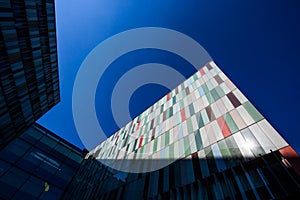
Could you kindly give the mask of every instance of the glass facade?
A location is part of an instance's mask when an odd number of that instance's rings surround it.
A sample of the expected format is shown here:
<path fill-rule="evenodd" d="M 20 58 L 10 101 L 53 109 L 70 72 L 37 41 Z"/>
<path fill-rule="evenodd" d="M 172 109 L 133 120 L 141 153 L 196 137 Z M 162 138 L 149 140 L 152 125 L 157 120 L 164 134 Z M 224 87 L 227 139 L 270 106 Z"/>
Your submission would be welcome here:
<path fill-rule="evenodd" d="M 29 127 L 40 117 L 60 101 L 59 90 L 58 70 L 56 37 L 54 0 L 36 0 L 14 1 L 5 0 L 0 2 L 0 49 L 1 53 L 0 64 L 1 64 L 0 73 L 0 149 L 23 132 Z"/>
<path fill-rule="evenodd" d="M 300 171 L 299 156 L 278 133 L 241 92 L 216 65 L 213 61 L 203 67 L 192 76 L 98 146 L 87 154 L 88 159 L 84 161 L 85 167 L 81 168 L 77 173 L 64 194 L 65 199 L 80 199 L 85 198 L 98 199 L 273 199 L 296 198 L 300 193 Z M 90 166 L 96 167 L 99 171 L 90 170 Z M 107 175 L 99 178 L 102 173 Z"/>
<path fill-rule="evenodd" d="M 0 199 L 59 199 L 61 195 L 76 172 L 80 165 L 84 157 L 85 152 L 55 135 L 55 134 L 37 124 L 36 123 L 17 138 L 12 141 L 4 148 L 0 152 Z"/>

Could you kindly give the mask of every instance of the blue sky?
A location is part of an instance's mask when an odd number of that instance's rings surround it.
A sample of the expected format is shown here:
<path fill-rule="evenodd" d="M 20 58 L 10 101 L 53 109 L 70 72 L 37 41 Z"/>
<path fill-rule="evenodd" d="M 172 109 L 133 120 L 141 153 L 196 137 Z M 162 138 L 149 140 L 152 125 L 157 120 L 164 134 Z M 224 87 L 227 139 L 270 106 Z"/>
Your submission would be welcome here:
<path fill-rule="evenodd" d="M 300 1 L 288 1 L 276 0 L 262 1 L 258 0 L 250 1 L 231 0 L 227 1 L 222 0 L 214 1 L 205 0 L 197 1 L 154 0 L 150 1 L 129 1 L 90 0 L 86 1 L 78 0 L 70 0 L 66 1 L 56 1 L 56 11 L 59 69 L 61 96 L 61 102 L 39 120 L 39 123 L 81 148 L 83 147 L 75 128 L 72 113 L 72 90 L 77 71 L 89 52 L 101 42 L 113 35 L 126 30 L 142 27 L 162 27 L 172 29 L 184 33 L 199 42 L 208 52 L 216 63 L 288 142 L 300 153 L 299 118 L 300 109 L 299 102 L 300 97 L 299 82 L 300 66 L 299 62 L 300 48 Z M 110 110 L 106 108 L 109 102 L 101 93 L 109 93 L 109 89 L 115 82 L 116 77 L 120 76 L 118 66 L 125 66 L 129 68 L 137 64 L 156 62 L 171 66 L 175 68 L 180 66 L 180 72 L 187 77 L 194 73 L 193 69 L 183 60 L 167 52 L 149 49 L 131 52 L 117 59 L 107 71 L 105 76 L 101 81 L 105 82 L 106 87 L 98 87 L 96 95 L 96 109 L 99 122 L 107 132 L 115 132 L 118 128 L 112 119 Z M 133 95 L 130 102 L 130 114 L 135 116 L 148 107 L 169 91 L 161 86 L 152 84 L 141 87 Z"/>

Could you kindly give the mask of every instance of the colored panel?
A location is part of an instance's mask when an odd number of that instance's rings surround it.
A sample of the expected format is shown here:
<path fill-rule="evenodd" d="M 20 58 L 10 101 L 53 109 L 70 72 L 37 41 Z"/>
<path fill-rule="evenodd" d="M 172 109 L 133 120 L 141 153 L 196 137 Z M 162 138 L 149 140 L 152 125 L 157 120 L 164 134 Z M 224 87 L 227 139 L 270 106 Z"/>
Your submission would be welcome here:
<path fill-rule="evenodd" d="M 227 96 L 230 101 L 235 108 L 236 108 L 242 104 L 240 102 L 232 92 L 231 92 L 227 94 Z"/>
<path fill-rule="evenodd" d="M 246 126 L 245 122 L 244 122 L 239 114 L 236 110 L 232 110 L 230 113 L 230 114 L 232 117 L 235 123 L 239 129 L 240 130 L 246 127 Z"/>
<path fill-rule="evenodd" d="M 141 137 L 139 143 L 138 148 L 140 148 L 142 146 L 143 138 L 144 137 Z"/>
<path fill-rule="evenodd" d="M 231 135 L 231 134 L 230 130 L 225 122 L 224 118 L 222 116 L 218 118 L 217 121 L 220 128 L 224 137 L 227 137 Z"/>
<path fill-rule="evenodd" d="M 249 114 L 250 114 L 254 121 L 258 122 L 259 121 L 262 119 L 263 119 L 263 117 L 252 104 L 248 101 L 243 104 L 243 105 Z"/>
<path fill-rule="evenodd" d="M 203 77 L 204 74 L 205 76 L 205 73 L 202 67 L 199 71 Z"/>
<path fill-rule="evenodd" d="M 202 143 L 201 136 L 199 131 L 198 129 L 195 133 L 195 139 L 197 151 L 201 150 L 203 148 Z"/>
<path fill-rule="evenodd" d="M 211 107 L 209 106 L 208 105 L 205 109 L 209 119 L 209 121 L 211 121 L 215 120 L 215 117 Z"/>
<path fill-rule="evenodd" d="M 181 120 L 182 122 L 186 120 L 185 110 L 183 108 L 181 111 Z"/>

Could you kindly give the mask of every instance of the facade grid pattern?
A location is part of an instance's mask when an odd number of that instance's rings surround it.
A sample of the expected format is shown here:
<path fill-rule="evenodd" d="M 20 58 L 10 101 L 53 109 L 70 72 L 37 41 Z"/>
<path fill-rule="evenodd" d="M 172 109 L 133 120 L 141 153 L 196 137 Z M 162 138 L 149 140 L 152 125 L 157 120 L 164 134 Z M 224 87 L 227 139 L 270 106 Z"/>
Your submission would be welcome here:
<path fill-rule="evenodd" d="M 55 18 L 54 0 L 39 0 L 11 1 L 7 0 L 0 3 L 0 52 L 1 50 L 0 88 L 0 148 L 2 148 L 33 124 L 39 118 L 60 101 L 58 71 Z"/>

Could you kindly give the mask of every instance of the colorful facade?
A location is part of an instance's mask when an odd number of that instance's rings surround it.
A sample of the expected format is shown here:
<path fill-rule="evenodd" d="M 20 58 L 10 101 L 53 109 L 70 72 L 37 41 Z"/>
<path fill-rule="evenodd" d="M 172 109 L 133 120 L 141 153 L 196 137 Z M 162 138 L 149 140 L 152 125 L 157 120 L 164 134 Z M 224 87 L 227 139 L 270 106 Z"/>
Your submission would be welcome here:
<path fill-rule="evenodd" d="M 136 173 L 152 171 L 159 169 L 179 159 L 186 158 L 197 152 L 199 159 L 211 158 L 218 159 L 217 166 L 219 171 L 224 170 L 231 166 L 221 160 L 233 158 L 240 158 L 246 160 L 252 159 L 272 152 L 288 146 L 288 144 L 269 123 L 257 110 L 241 92 L 215 64 L 214 62 L 210 62 L 160 100 L 102 143 L 89 153 L 108 166 L 121 171 Z M 209 168 L 202 172 L 209 176 Z"/>
<path fill-rule="evenodd" d="M 203 67 L 183 83 L 177 87 L 90 152 L 81 168 L 76 174 L 66 190 L 63 197 L 67 199 L 216 199 L 296 199 L 300 193 L 300 160 L 298 155 L 218 67 L 213 61 Z"/>

